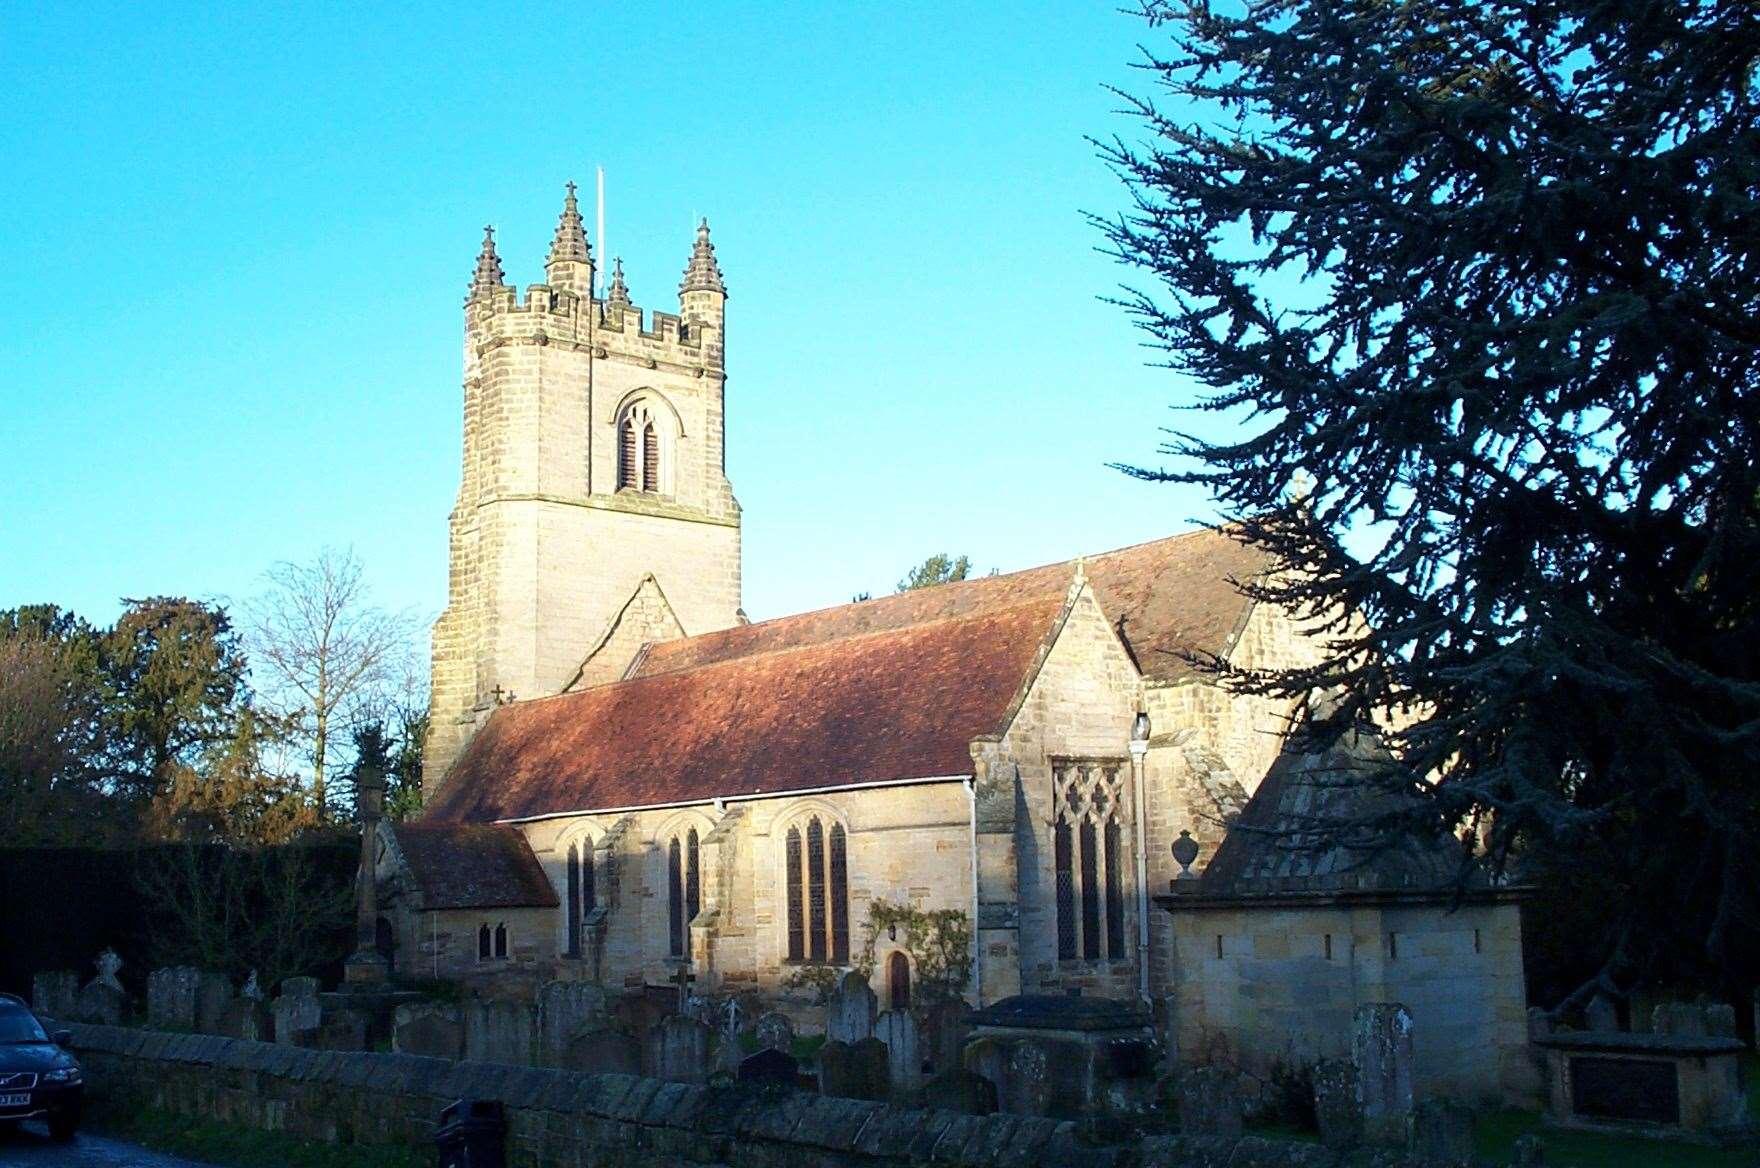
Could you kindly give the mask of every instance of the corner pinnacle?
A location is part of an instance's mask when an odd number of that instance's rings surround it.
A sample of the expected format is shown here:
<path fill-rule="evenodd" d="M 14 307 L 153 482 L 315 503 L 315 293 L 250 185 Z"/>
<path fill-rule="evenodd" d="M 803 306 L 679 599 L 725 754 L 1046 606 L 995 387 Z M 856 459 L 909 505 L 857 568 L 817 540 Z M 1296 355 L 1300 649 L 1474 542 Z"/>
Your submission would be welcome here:
<path fill-rule="evenodd" d="M 622 268 L 621 257 L 615 257 L 612 277 L 607 296 L 607 303 L 617 304 L 628 308 L 631 303 Z"/>
<path fill-rule="evenodd" d="M 590 262 L 590 251 L 576 197 L 576 186 L 571 180 L 566 186 L 565 206 L 561 214 L 546 266 L 567 261 Z"/>
<path fill-rule="evenodd" d="M 484 226 L 485 233 L 470 287 L 467 302 L 489 294 L 496 288 L 505 284 L 504 273 L 494 243 L 494 230 L 492 226 Z"/>
<path fill-rule="evenodd" d="M 725 295 L 725 287 L 710 238 L 710 229 L 705 217 L 698 227 L 692 253 L 680 285 L 681 294 L 694 291 L 711 291 Z"/>

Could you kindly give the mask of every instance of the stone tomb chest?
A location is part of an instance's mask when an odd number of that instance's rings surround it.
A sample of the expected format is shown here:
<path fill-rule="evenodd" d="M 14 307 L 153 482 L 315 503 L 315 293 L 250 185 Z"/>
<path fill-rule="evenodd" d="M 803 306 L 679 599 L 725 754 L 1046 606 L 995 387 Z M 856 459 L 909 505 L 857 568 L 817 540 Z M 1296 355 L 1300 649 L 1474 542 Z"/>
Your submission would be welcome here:
<path fill-rule="evenodd" d="M 1071 1118 L 1085 1115 L 1129 1113 L 1143 1109 L 1152 1098 L 1156 1058 L 1151 1017 L 1137 1003 L 1069 995 L 1021 995 L 1004 999 L 968 1016 L 974 1031 L 964 1050 L 965 1067 L 995 1084 L 1002 1112 Z"/>
<path fill-rule="evenodd" d="M 1737 1130 L 1748 1121 L 1738 1062 L 1745 1046 L 1735 1038 L 1611 1032 L 1566 1032 L 1545 1035 L 1534 1040 L 1546 1056 L 1550 1120 L 1559 1125 L 1592 1128 L 1641 1128 L 1657 1134 L 1675 1133 L 1708 1137 Z"/>

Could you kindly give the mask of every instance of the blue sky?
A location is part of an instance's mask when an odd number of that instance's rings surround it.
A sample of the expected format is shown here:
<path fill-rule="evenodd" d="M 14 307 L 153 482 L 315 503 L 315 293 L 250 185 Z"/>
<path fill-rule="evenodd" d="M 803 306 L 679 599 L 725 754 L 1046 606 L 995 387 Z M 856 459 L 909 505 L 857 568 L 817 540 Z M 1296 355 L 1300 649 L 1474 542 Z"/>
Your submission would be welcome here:
<path fill-rule="evenodd" d="M 0 605 L 52 600 L 108 622 L 123 595 L 249 596 L 273 561 L 309 559 L 323 544 L 354 546 L 382 603 L 432 617 L 444 602 L 446 517 L 458 482 L 462 300 L 483 223 L 494 223 L 510 281 L 538 282 L 565 181 L 607 171 L 607 234 L 639 305 L 672 309 L 696 214 L 709 215 L 729 289 L 728 468 L 745 513 L 746 610 L 757 620 L 888 590 L 908 566 L 941 549 L 1007 570 L 1168 534 L 1208 512 L 1201 496 L 1126 480 L 1107 461 L 1158 462 L 1159 429 L 1193 388 L 1152 361 L 1120 310 L 1099 302 L 1127 274 L 1102 255 L 1081 211 L 1118 209 L 1124 194 L 1083 136 L 1134 131 L 1103 84 L 1141 85 L 1128 66 L 1146 29 L 1107 0 L 1039 4 L 362 5 L 318 7 L 9 4 L 1 15 L 0 219 L 7 227 L 0 360 L 6 472 L 0 479 Z"/>

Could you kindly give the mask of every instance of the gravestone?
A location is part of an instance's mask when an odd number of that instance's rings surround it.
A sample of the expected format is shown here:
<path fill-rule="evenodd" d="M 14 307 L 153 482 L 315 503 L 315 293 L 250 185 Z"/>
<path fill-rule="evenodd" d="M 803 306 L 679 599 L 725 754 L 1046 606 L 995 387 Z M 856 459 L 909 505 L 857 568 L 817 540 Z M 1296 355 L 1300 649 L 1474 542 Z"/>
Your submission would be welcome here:
<path fill-rule="evenodd" d="M 81 989 L 75 1004 L 74 1020 L 83 1022 L 114 1026 L 121 1024 L 126 1000 L 124 992 L 117 986 L 110 984 L 99 978 L 95 978 Z"/>
<path fill-rule="evenodd" d="M 576 1035 L 569 1041 L 563 1065 L 566 1069 L 580 1072 L 640 1075 L 643 1069 L 639 1043 L 629 1031 L 607 1024 L 599 1029 L 587 1031 Z"/>
<path fill-rule="evenodd" d="M 692 1017 L 673 1016 L 665 1019 L 657 1029 L 656 1073 L 655 1077 L 665 1080 L 704 1084 L 708 1076 L 709 1027 Z"/>
<path fill-rule="evenodd" d="M 793 1088 L 797 1084 L 799 1071 L 797 1060 L 784 1050 L 770 1047 L 761 1047 L 757 1052 L 741 1060 L 738 1066 L 736 1077 L 740 1082 Z"/>
<path fill-rule="evenodd" d="M 259 984 L 257 971 L 253 968 L 239 992 L 240 997 L 255 1001 L 262 1002 L 266 1000 L 266 996 Z"/>
<path fill-rule="evenodd" d="M 1340 1150 L 1355 1146 L 1361 1138 L 1362 1110 L 1357 1095 L 1355 1067 L 1346 1060 L 1323 1060 L 1315 1065 L 1312 1077 L 1317 1125 L 1321 1141 L 1327 1147 Z"/>
<path fill-rule="evenodd" d="M 230 980 L 223 974 L 205 971 L 200 974 L 197 984 L 195 996 L 195 1024 L 198 1031 L 207 1034 L 222 1033 L 228 1008 L 234 999 Z"/>
<path fill-rule="evenodd" d="M 533 1066 L 536 1047 L 536 1015 L 534 1007 L 520 1002 L 474 999 L 463 1004 L 464 1056 L 467 1060 L 517 1066 Z"/>
<path fill-rule="evenodd" d="M 1705 1009 L 1695 1004 L 1678 1002 L 1667 1002 L 1656 1005 L 1652 1017 L 1652 1033 L 1662 1036 L 1681 1037 L 1707 1037 L 1708 1031 Z"/>
<path fill-rule="evenodd" d="M 282 994 L 274 1000 L 271 1008 L 274 1024 L 274 1041 L 283 1044 L 307 1047 L 315 1045 L 322 1020 L 322 1009 L 317 993 L 317 978 L 286 978 L 282 983 Z"/>
<path fill-rule="evenodd" d="M 993 1081 L 956 1064 L 932 1078 L 925 1087 L 924 1096 L 933 1108 L 973 1115 L 990 1115 L 998 1108 L 997 1090 Z"/>
<path fill-rule="evenodd" d="M 737 1036 L 718 1032 L 714 1037 L 712 1045 L 711 1070 L 711 1077 L 724 1075 L 730 1078 L 736 1078 L 745 1054 L 739 1044 Z"/>
<path fill-rule="evenodd" d="M 269 1042 L 273 1040 L 273 1017 L 267 1007 L 260 1001 L 240 996 L 229 1003 L 223 1015 L 218 1032 L 229 1037 L 251 1041 Z"/>
<path fill-rule="evenodd" d="M 922 1080 L 922 1064 L 917 1023 L 908 1010 L 890 1010 L 880 1014 L 876 1021 L 875 1036 L 886 1045 L 889 1057 L 889 1073 L 892 1091 L 897 1094 L 915 1091 L 920 1087 Z"/>
<path fill-rule="evenodd" d="M 113 949 L 107 948 L 98 955 L 95 961 L 97 972 L 96 981 L 119 991 L 123 988 L 117 976 L 124 963 Z"/>
<path fill-rule="evenodd" d="M 842 976 L 827 1003 L 826 1040 L 851 1044 L 872 1036 L 877 1010 L 877 998 L 870 988 L 867 979 L 860 972 L 852 971 Z"/>
<path fill-rule="evenodd" d="M 1178 1111 L 1181 1135 L 1239 1139 L 1243 1129 L 1243 1104 L 1238 1073 L 1221 1066 L 1203 1066 L 1184 1071 L 1178 1079 Z"/>
<path fill-rule="evenodd" d="M 74 1018 L 80 987 L 77 972 L 64 970 L 39 972 L 34 975 L 32 986 L 32 1009 L 40 1017 L 62 1020 Z"/>
<path fill-rule="evenodd" d="M 1411 1115 L 1407 1151 L 1411 1159 L 1436 1168 L 1471 1168 L 1474 1160 L 1474 1118 L 1470 1109 L 1451 1100 L 1431 1099 L 1418 1104 Z"/>
<path fill-rule="evenodd" d="M 889 1057 L 885 1044 L 870 1036 L 851 1044 L 836 1040 L 828 1041 L 818 1049 L 818 1080 L 821 1094 L 841 1098 L 886 1101 L 890 1091 Z"/>
<path fill-rule="evenodd" d="M 1705 1028 L 1708 1036 L 1731 1038 L 1737 1037 L 1735 1007 L 1726 1003 L 1712 1003 L 1704 1007 Z"/>
<path fill-rule="evenodd" d="M 392 1047 L 395 1052 L 457 1060 L 463 1054 L 463 1027 L 458 1006 L 434 1002 L 416 1002 L 397 1006 L 393 1016 Z"/>
<path fill-rule="evenodd" d="M 188 966 L 161 968 L 150 972 L 147 984 L 147 1022 L 150 1027 L 193 1030 L 196 1022 L 196 993 L 201 974 L 198 969 Z"/>
<path fill-rule="evenodd" d="M 1518 1137 L 1513 1147 L 1512 1168 L 1541 1168 L 1545 1164 L 1544 1145 L 1539 1136 L 1530 1133 Z"/>
<path fill-rule="evenodd" d="M 344 1051 L 358 1051 L 367 1049 L 368 1019 L 363 1013 L 352 1009 L 336 1009 L 324 1013 L 319 1027 L 316 1033 L 315 1044 L 318 1049 Z"/>
<path fill-rule="evenodd" d="M 937 1073 L 962 1068 L 962 1052 L 971 1029 L 967 1019 L 968 1010 L 964 1002 L 956 999 L 944 999 L 931 1004 L 924 1013 L 920 1036 L 920 1048 Z"/>
<path fill-rule="evenodd" d="M 1357 1073 L 1357 1097 L 1361 1105 L 1364 1139 L 1374 1144 L 1404 1144 L 1413 1103 L 1413 1023 L 1411 1013 L 1399 1003 L 1372 1003 L 1357 1007 L 1353 1018 L 1352 1039 L 1353 1062 Z"/>
<path fill-rule="evenodd" d="M 1042 1116 L 1048 1113 L 1052 1095 L 1050 1060 L 1047 1050 L 1038 1042 L 1024 1041 L 1014 1044 L 1007 1061 L 1004 1081 L 999 1090 L 999 1106 L 1002 1111 L 1017 1115 Z"/>
<path fill-rule="evenodd" d="M 1591 1032 L 1610 1033 L 1620 1031 L 1616 1004 L 1607 996 L 1597 994 L 1584 1009 L 1584 1020 L 1586 1028 Z"/>
<path fill-rule="evenodd" d="M 538 1043 L 540 1064 L 546 1066 L 562 1066 L 567 1057 L 569 1044 L 577 1034 L 602 1028 L 607 1018 L 606 994 L 602 988 L 591 983 L 554 981 L 542 986 L 538 996 Z"/>
<path fill-rule="evenodd" d="M 795 1035 L 793 1023 L 788 1016 L 776 1011 L 764 1013 L 758 1020 L 755 1032 L 757 1043 L 761 1049 L 780 1051 L 786 1053 L 792 1052 Z"/>

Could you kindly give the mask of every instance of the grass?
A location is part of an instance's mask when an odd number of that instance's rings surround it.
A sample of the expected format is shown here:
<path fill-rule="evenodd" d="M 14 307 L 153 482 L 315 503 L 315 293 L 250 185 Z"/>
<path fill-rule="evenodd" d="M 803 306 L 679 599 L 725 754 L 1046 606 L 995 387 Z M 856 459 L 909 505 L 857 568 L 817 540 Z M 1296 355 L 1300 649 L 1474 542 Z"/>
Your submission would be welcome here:
<path fill-rule="evenodd" d="M 125 1112 L 114 1106 L 89 1108 L 86 1121 L 93 1130 L 172 1155 L 237 1168 L 426 1168 L 433 1163 L 432 1151 L 401 1146 L 334 1145 L 217 1121 L 192 1119 L 155 1109 Z"/>

